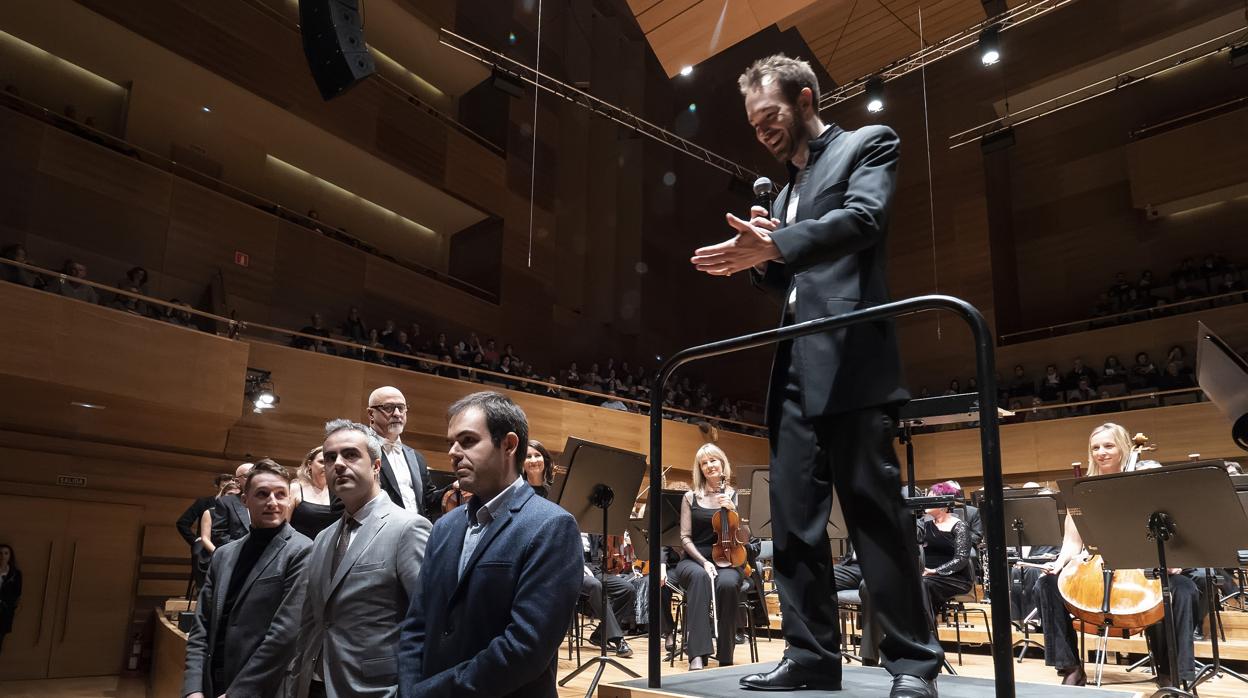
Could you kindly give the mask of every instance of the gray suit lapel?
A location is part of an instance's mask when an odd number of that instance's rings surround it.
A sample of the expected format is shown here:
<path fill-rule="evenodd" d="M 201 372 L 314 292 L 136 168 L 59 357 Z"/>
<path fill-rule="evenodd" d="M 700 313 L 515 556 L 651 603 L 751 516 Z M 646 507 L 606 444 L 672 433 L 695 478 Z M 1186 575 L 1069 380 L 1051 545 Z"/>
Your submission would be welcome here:
<path fill-rule="evenodd" d="M 388 507 L 384 507 L 372 515 L 367 523 L 361 527 L 352 541 L 337 570 L 333 572 L 330 581 L 325 590 L 325 597 L 327 601 L 360 556 L 370 545 L 385 524 L 390 512 Z M 334 542 L 337 543 L 337 536 L 334 536 Z M 385 501 L 389 503 L 388 497 Z"/>
<path fill-rule="evenodd" d="M 231 545 L 222 549 L 217 553 L 223 557 L 219 568 L 222 574 L 219 579 L 214 580 L 214 595 L 209 638 L 209 643 L 215 643 L 216 635 L 220 630 L 221 615 L 229 585 L 236 565 L 241 545 Z"/>
<path fill-rule="evenodd" d="M 282 524 L 285 528 L 275 536 L 266 547 L 240 588 L 238 597 L 243 598 L 248 592 L 253 583 L 274 560 L 287 543 L 291 530 L 287 524 Z"/>

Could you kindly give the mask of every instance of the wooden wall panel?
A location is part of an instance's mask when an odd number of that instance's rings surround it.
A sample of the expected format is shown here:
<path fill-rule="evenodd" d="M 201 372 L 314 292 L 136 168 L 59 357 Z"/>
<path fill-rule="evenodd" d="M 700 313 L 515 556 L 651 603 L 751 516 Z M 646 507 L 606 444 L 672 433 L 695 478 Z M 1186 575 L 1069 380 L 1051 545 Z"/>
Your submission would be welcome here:
<path fill-rule="evenodd" d="M 183 180 L 174 180 L 172 208 L 163 267 L 163 273 L 194 283 L 204 283 L 218 271 L 222 272 L 230 304 L 238 309 L 240 317 L 268 323 L 273 294 L 278 219 L 269 214 Z M 235 251 L 246 253 L 250 259 L 246 268 L 234 263 Z"/>
<path fill-rule="evenodd" d="M 1053 472 L 1069 473 L 1073 462 L 1087 463 L 1087 440 L 1093 428 L 1107 421 L 1119 422 L 1131 433 L 1144 432 L 1159 449 L 1149 455 L 1160 462 L 1184 461 L 1191 452 L 1208 458 L 1225 457 L 1234 460 L 1243 456 L 1230 437 L 1230 424 L 1212 403 L 1206 402 L 1140 410 L 1123 413 L 1010 424 L 1001 428 L 1002 467 L 1006 482 L 1018 483 L 1034 479 L 1038 480 Z M 916 470 L 916 479 L 926 482 L 954 478 L 977 481 L 982 473 L 978 429 L 963 430 L 916 435 L 914 439 Z"/>
<path fill-rule="evenodd" d="M 1241 109 L 1181 128 L 1136 141 L 1125 146 L 1133 203 L 1138 209 L 1153 206 L 1244 183 L 1246 175 L 1244 164 L 1248 161 L 1248 144 L 1241 136 L 1248 131 L 1248 109 Z"/>
<path fill-rule="evenodd" d="M 228 452 L 273 457 L 286 464 L 296 465 L 304 454 L 322 440 L 324 422 L 340 416 L 364 422 L 367 395 L 378 386 L 393 385 L 403 392 L 411 408 L 403 441 L 422 452 L 433 469 L 449 470 L 446 448 L 446 410 L 452 402 L 476 390 L 500 390 L 514 399 L 529 416 L 532 434 L 557 453 L 571 435 L 642 453 L 649 453 L 648 417 L 573 402 L 333 357 L 276 345 L 252 343 L 249 365 L 273 371 L 274 388 L 281 398 L 279 409 L 260 415 L 246 414 L 230 431 Z M 664 464 L 688 472 L 696 449 L 706 441 L 694 425 L 665 421 Z M 721 432 L 721 442 L 731 457 L 741 464 L 766 463 L 767 447 L 764 439 Z"/>
<path fill-rule="evenodd" d="M 506 192 L 506 161 L 467 137 L 457 132 L 448 132 L 446 136 L 446 153 L 445 186 L 448 191 L 462 198 L 472 201 L 473 205 L 498 217 L 504 212 Z"/>
<path fill-rule="evenodd" d="M 276 325 L 297 329 L 307 325 L 312 312 L 322 312 L 327 326 L 332 326 L 344 318 L 353 300 L 364 296 L 365 276 L 368 261 L 365 253 L 319 235 L 312 234 L 306 229 L 284 221 L 278 221 L 274 257 L 273 308 L 271 316 Z"/>

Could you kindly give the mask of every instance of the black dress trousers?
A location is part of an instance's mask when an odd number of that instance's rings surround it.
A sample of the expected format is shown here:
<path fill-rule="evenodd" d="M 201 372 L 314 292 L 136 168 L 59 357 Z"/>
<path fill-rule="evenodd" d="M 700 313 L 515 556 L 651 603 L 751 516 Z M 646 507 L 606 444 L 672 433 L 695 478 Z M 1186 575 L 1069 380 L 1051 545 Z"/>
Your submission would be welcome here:
<path fill-rule="evenodd" d="M 784 655 L 799 665 L 835 677 L 841 673 L 839 626 L 830 546 L 826 531 L 835 485 L 873 607 L 874 617 L 885 637 L 880 646 L 881 662 L 892 673 L 934 678 L 942 667 L 943 651 L 934 636 L 925 608 L 913 519 L 901 501 L 899 469 L 892 443 L 896 427 L 895 409 L 875 406 L 830 416 L 808 418 L 802 411 L 800 379 L 790 357 L 793 344 L 790 340 L 778 345 L 769 402 L 771 481 L 770 488 L 775 578 L 781 595 L 783 633 L 789 645 Z"/>

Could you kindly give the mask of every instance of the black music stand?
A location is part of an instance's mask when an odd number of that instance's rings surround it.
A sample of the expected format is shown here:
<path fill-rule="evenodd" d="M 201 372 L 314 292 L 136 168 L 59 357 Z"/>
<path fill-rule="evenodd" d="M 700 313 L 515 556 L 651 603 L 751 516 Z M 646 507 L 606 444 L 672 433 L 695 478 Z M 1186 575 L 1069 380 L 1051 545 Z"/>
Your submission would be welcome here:
<path fill-rule="evenodd" d="M 604 615 L 612 613 L 606 593 L 607 535 L 612 531 L 624 532 L 630 524 L 628 507 L 611 508 L 617 491 L 632 497 L 639 491 L 646 468 L 644 455 L 570 437 L 561 457 L 568 470 L 557 503 L 574 516 L 582 533 L 600 533 L 603 558 L 600 572 L 601 590 L 601 606 Z M 599 655 L 591 658 L 558 682 L 563 687 L 577 676 L 592 667 L 597 668 L 588 688 L 586 698 L 592 696 L 607 666 L 615 667 L 633 678 L 641 676 L 613 658 L 607 656 L 607 638 L 603 637 Z"/>
<path fill-rule="evenodd" d="M 1003 499 L 1004 521 L 1015 537 L 1017 555 L 1021 560 L 1024 546 L 1060 546 L 1063 539 L 1058 512 L 1056 497 L 1050 494 L 1032 496 L 1008 496 Z M 1012 644 L 1020 649 L 1017 660 L 1020 664 L 1029 646 L 1043 649 L 1043 644 L 1030 639 L 1029 624 L 1038 609 L 1032 609 L 1023 619 L 1016 624 L 1023 633 L 1023 638 Z M 1033 493 L 1038 490 L 1028 489 Z"/>
<path fill-rule="evenodd" d="M 1102 555 L 1107 569 L 1160 569 L 1164 607 L 1163 627 L 1169 647 L 1169 676 L 1178 681 L 1177 652 L 1178 643 L 1173 622 L 1172 593 L 1167 569 L 1174 567 L 1237 567 L 1237 550 L 1246 546 L 1238 538 L 1248 533 L 1248 519 L 1224 468 L 1205 464 L 1183 465 L 1065 481 L 1061 488 L 1070 506 L 1069 513 L 1076 518 L 1081 536 L 1090 549 Z M 1193 697 L 1189 687 L 1167 686 L 1152 694 L 1154 698 L 1165 696 Z"/>

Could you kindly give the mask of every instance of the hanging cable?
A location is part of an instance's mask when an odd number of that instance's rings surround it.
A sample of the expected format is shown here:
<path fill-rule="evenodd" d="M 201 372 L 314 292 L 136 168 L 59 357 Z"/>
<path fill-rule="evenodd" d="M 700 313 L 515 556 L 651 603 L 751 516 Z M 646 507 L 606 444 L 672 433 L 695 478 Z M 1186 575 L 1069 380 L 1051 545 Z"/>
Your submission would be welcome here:
<path fill-rule="evenodd" d="M 533 243 L 535 207 L 536 160 L 538 149 L 538 134 L 537 130 L 538 114 L 538 101 L 541 90 L 535 86 L 533 97 L 533 115 L 531 127 L 532 135 L 529 216 L 527 268 L 532 269 Z M 537 0 L 537 19 L 536 42 L 534 71 L 540 75 L 541 33 L 542 29 L 542 0 Z"/>
<path fill-rule="evenodd" d="M 928 93 L 926 79 L 926 57 L 920 65 L 922 84 L 924 125 L 926 152 L 929 199 L 929 220 L 933 267 L 933 293 L 939 293 L 936 235 L 936 224 L 934 210 L 934 194 L 933 175 L 928 108 Z M 918 7 L 918 21 L 920 45 L 920 51 L 927 47 L 924 38 L 921 2 Z M 941 320 L 939 314 L 936 316 L 937 330 L 937 341 L 941 340 L 942 336 Z"/>

